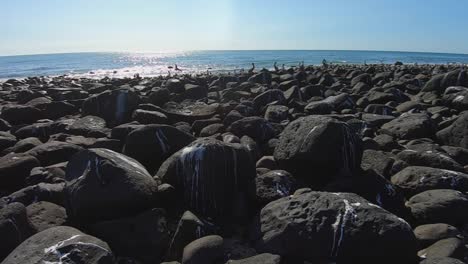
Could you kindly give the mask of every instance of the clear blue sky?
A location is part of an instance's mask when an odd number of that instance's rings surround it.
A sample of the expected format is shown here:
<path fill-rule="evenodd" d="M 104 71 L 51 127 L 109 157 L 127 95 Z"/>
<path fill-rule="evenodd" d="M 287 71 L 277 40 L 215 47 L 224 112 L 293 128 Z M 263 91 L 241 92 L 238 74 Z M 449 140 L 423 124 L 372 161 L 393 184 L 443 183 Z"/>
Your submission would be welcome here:
<path fill-rule="evenodd" d="M 142 51 L 228 49 L 332 49 L 422 51 L 468 53 L 468 1 L 463 0 L 192 0 L 1 0 L 0 55 L 95 51 Z"/>

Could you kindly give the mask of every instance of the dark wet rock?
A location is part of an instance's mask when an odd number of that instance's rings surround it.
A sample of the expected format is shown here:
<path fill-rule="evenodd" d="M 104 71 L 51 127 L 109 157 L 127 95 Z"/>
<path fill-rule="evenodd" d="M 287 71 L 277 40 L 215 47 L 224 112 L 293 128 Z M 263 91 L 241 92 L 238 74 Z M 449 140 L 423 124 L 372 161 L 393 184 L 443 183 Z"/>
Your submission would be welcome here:
<path fill-rule="evenodd" d="M 390 151 L 394 149 L 400 149 L 402 148 L 398 143 L 392 136 L 384 134 L 381 134 L 374 137 L 374 141 L 376 142 L 379 147 L 380 150 L 386 151 Z"/>
<path fill-rule="evenodd" d="M 453 86 L 447 88 L 442 98 L 445 104 L 450 106 L 458 110 L 462 111 L 468 109 L 468 88 L 459 86 Z"/>
<path fill-rule="evenodd" d="M 91 149 L 81 151 L 72 157 L 67 166 L 65 179 L 66 179 L 65 191 L 67 215 L 74 221 L 81 224 L 96 222 L 100 220 L 106 220 L 118 217 L 122 217 L 146 208 L 151 204 L 153 194 L 156 190 L 157 184 L 142 165 L 135 160 L 122 154 L 106 149 Z"/>
<path fill-rule="evenodd" d="M 148 125 L 137 129 L 128 134 L 123 152 L 124 154 L 137 160 L 141 163 L 153 174 L 166 159 L 177 151 L 191 143 L 196 138 L 174 127 L 166 125 Z"/>
<path fill-rule="evenodd" d="M 443 74 L 436 75 L 429 80 L 425 85 L 422 90 L 422 92 L 430 92 L 432 91 L 438 93 L 442 93 L 450 86 L 463 86 L 468 87 L 468 77 L 466 71 L 459 70 L 455 70 L 447 73 Z"/>
<path fill-rule="evenodd" d="M 52 227 L 64 225 L 66 223 L 67 219 L 65 208 L 56 204 L 44 201 L 39 201 L 41 202 L 34 203 L 26 207 L 27 216 L 32 226 L 36 232 L 40 232 L 47 229 Z"/>
<path fill-rule="evenodd" d="M 320 115 L 329 114 L 333 111 L 333 107 L 330 103 L 322 101 L 313 101 L 306 105 L 304 109 L 308 114 L 315 115 Z"/>
<path fill-rule="evenodd" d="M 0 181 L 1 183 L 0 190 L 5 191 L 13 192 L 18 190 L 25 186 L 25 179 L 29 176 L 31 169 L 40 165 L 39 161 L 35 157 L 28 155 L 21 154 L 11 153 L 0 158 Z"/>
<path fill-rule="evenodd" d="M 233 260 L 237 260 L 246 258 L 251 257 L 257 254 L 256 250 L 255 250 L 249 242 L 244 240 L 240 237 L 232 237 L 230 238 L 225 238 L 224 241 L 223 246 L 224 256 L 224 260 L 230 259 Z"/>
<path fill-rule="evenodd" d="M 361 166 L 364 170 L 372 169 L 373 170 L 387 178 L 391 175 L 392 166 L 396 160 L 386 153 L 382 151 L 370 150 L 365 150 L 362 157 Z"/>
<path fill-rule="evenodd" d="M 193 103 L 186 105 L 180 105 L 172 103 L 170 104 L 166 103 L 164 107 L 163 112 L 173 122 L 178 122 L 182 121 L 191 123 L 196 120 L 207 119 L 211 118 L 213 116 L 218 112 L 219 108 L 219 104 L 215 103 L 216 104 L 208 104 L 203 103 L 199 102 L 197 103 Z"/>
<path fill-rule="evenodd" d="M 261 254 L 250 257 L 244 259 L 236 260 L 230 260 L 225 264 L 280 264 L 281 262 L 281 256 L 267 253 L 262 253 L 264 254 Z"/>
<path fill-rule="evenodd" d="M 262 71 L 260 72 L 255 74 L 251 76 L 248 80 L 250 82 L 262 84 L 267 84 L 267 85 L 271 84 L 272 80 L 272 74 L 268 71 Z"/>
<path fill-rule="evenodd" d="M 271 170 L 275 170 L 278 169 L 278 165 L 276 161 L 273 156 L 264 156 L 258 160 L 256 164 L 256 167 L 259 168 L 266 168 Z"/>
<path fill-rule="evenodd" d="M 369 104 L 364 110 L 364 112 L 373 114 L 384 115 L 392 115 L 392 113 L 394 110 L 395 109 L 391 107 L 386 105 L 380 104 Z"/>
<path fill-rule="evenodd" d="M 285 171 L 281 170 L 273 170 L 261 175 L 260 175 L 255 178 L 255 184 L 252 189 L 251 194 L 251 198 L 257 205 L 260 208 L 271 202 L 280 198 L 289 196 L 295 191 L 296 185 L 295 181 L 291 174 Z"/>
<path fill-rule="evenodd" d="M 61 205 L 63 205 L 64 199 L 64 184 L 62 183 L 53 184 L 43 183 L 39 183 L 39 184 L 26 187 L 11 194 L 7 196 L 0 198 L 0 208 L 1 206 L 15 202 L 23 203 L 26 206 L 39 201 L 46 201 Z"/>
<path fill-rule="evenodd" d="M 395 117 L 387 115 L 381 115 L 373 114 L 363 113 L 361 117 L 361 119 L 365 122 L 366 126 L 367 126 L 374 129 L 379 127 L 395 119 Z"/>
<path fill-rule="evenodd" d="M 468 199 L 465 195 L 458 191 L 446 189 L 440 189 L 436 190 L 431 190 L 420 193 L 410 198 L 406 205 L 410 209 L 415 220 L 420 224 L 437 223 L 444 223 L 456 225 L 465 222 L 468 216 L 468 212 L 466 209 L 468 205 Z"/>
<path fill-rule="evenodd" d="M 423 249 L 418 252 L 418 255 L 428 259 L 433 258 L 447 257 L 458 258 L 463 259 L 466 252 L 465 246 L 462 240 L 458 238 L 446 238 L 436 242 L 432 245 L 427 248 Z"/>
<path fill-rule="evenodd" d="M 4 153 L 6 154 L 11 152 L 16 153 L 22 153 L 27 151 L 42 144 L 43 144 L 38 138 L 34 137 L 28 137 L 30 138 L 25 138 L 15 143 L 15 145 L 5 150 Z"/>
<path fill-rule="evenodd" d="M 208 89 L 207 87 L 203 85 L 189 84 L 185 84 L 184 89 L 185 89 L 184 94 L 185 97 L 191 99 L 198 100 L 196 99 L 201 99 L 207 97 Z"/>
<path fill-rule="evenodd" d="M 5 151 L 6 149 L 11 147 L 14 146 L 17 142 L 17 138 L 13 135 L 7 132 L 0 132 L 0 149 L 1 151 Z"/>
<path fill-rule="evenodd" d="M 202 137 L 207 137 L 212 136 L 223 133 L 225 129 L 224 124 L 212 124 L 207 126 L 201 130 L 199 136 Z"/>
<path fill-rule="evenodd" d="M 194 121 L 191 127 L 191 130 L 196 134 L 194 135 L 198 135 L 203 128 L 212 124 L 222 123 L 222 120 L 218 118 L 209 118 L 211 119 L 199 120 Z"/>
<path fill-rule="evenodd" d="M 274 152 L 274 156 L 281 168 L 292 173 L 294 177 L 310 184 L 315 185 L 320 185 L 331 181 L 336 178 L 349 177 L 359 170 L 361 161 L 362 151 L 361 141 L 357 135 L 353 133 L 348 125 L 333 118 L 318 116 L 307 116 L 309 117 L 300 118 L 290 123 L 281 134 L 279 143 Z"/>
<path fill-rule="evenodd" d="M 397 158 L 398 158 L 404 161 L 408 164 L 414 166 L 421 166 L 437 168 L 451 170 L 455 171 L 464 172 L 463 167 L 451 158 L 444 153 L 432 151 L 423 151 L 405 150 L 397 154 Z"/>
<path fill-rule="evenodd" d="M 170 97 L 170 93 L 168 89 L 164 88 L 156 87 L 157 88 L 153 88 L 149 94 L 149 102 L 155 105 L 160 106 L 164 105 L 165 103 L 169 101 Z"/>
<path fill-rule="evenodd" d="M 447 145 L 465 148 L 468 149 L 468 112 L 463 112 L 453 124 L 446 128 L 437 132 L 437 138 L 442 142 Z"/>
<path fill-rule="evenodd" d="M 419 263 L 421 264 L 464 264 L 466 263 L 458 259 L 447 257 L 435 257 L 433 258 L 429 258 L 424 260 Z"/>
<path fill-rule="evenodd" d="M 108 244 L 92 236 L 83 233 L 75 228 L 62 226 L 47 229 L 27 239 L 11 252 L 2 263 L 5 264 L 11 264 L 22 263 L 26 264 L 43 263 L 70 263 L 72 260 L 74 263 L 105 264 L 109 264 L 114 263 L 114 258 Z"/>
<path fill-rule="evenodd" d="M 61 101 L 53 101 L 38 108 L 42 111 L 44 119 L 45 118 L 52 119 L 56 119 L 69 115 L 77 114 L 78 112 L 78 108 L 74 105 L 70 103 Z"/>
<path fill-rule="evenodd" d="M 272 122 L 279 123 L 283 121 L 288 119 L 289 113 L 289 109 L 287 106 L 277 105 L 270 105 L 266 108 L 264 117 L 267 121 Z"/>
<path fill-rule="evenodd" d="M 393 136 L 403 139 L 410 139 L 427 137 L 430 138 L 435 135 L 435 125 L 428 115 L 424 114 L 407 114 L 399 117 L 387 123 L 382 126 L 382 132 L 386 133 Z"/>
<path fill-rule="evenodd" d="M 405 198 L 399 189 L 381 175 L 372 170 L 367 170 L 362 172 L 351 180 L 334 182 L 325 187 L 325 190 L 329 191 L 350 192 L 355 193 L 372 203 L 377 205 L 390 212 L 402 218 L 407 219 L 410 215 L 408 209 L 404 206 Z"/>
<path fill-rule="evenodd" d="M 144 125 L 134 122 L 130 123 L 124 124 L 112 128 L 111 133 L 111 138 L 113 139 L 117 139 L 123 142 L 125 142 L 127 135 L 136 129 L 144 127 L 146 125 Z"/>
<path fill-rule="evenodd" d="M 161 112 L 144 110 L 140 109 L 138 109 L 133 112 L 132 119 L 134 121 L 136 121 L 142 124 L 166 124 L 169 122 L 167 116 Z"/>
<path fill-rule="evenodd" d="M 353 87 L 360 82 L 365 83 L 369 85 L 372 83 L 372 79 L 370 74 L 366 73 L 364 73 L 355 77 L 351 80 L 351 86 Z"/>
<path fill-rule="evenodd" d="M 414 229 L 414 233 L 419 243 L 422 247 L 426 247 L 431 245 L 440 240 L 448 238 L 459 237 L 461 236 L 461 232 L 455 227 L 447 224 L 439 223 L 434 224 L 428 224 L 419 226 Z"/>
<path fill-rule="evenodd" d="M 11 203 L 2 208 L 0 206 L 0 235 L 2 238 L 2 243 L 0 243 L 0 259 L 4 259 L 12 250 L 31 235 L 33 234 L 33 230 L 26 214 L 26 209 L 23 204 L 19 203 Z"/>
<path fill-rule="evenodd" d="M 383 209 L 370 203 L 356 194 L 346 193 L 337 193 L 315 192 L 305 189 L 296 191 L 294 195 L 274 201 L 261 210 L 260 219 L 260 236 L 257 242 L 257 248 L 265 252 L 307 260 L 312 260 L 322 257 L 327 257 L 332 259 L 349 261 L 353 259 L 365 258 L 366 260 L 375 259 L 380 259 L 385 256 L 402 261 L 412 260 L 416 252 L 416 240 L 408 223 Z"/>
<path fill-rule="evenodd" d="M 180 199 L 184 201 L 183 206 L 200 216 L 208 216 L 213 218 L 234 220 L 230 216 L 237 214 L 233 211 L 236 206 L 237 197 L 242 197 L 246 195 L 244 192 L 248 181 L 255 176 L 255 169 L 254 162 L 245 148 L 237 144 L 229 144 L 216 140 L 207 138 L 198 140 L 174 154 L 163 163 L 155 176 L 163 182 L 168 183 L 175 187 L 179 195 Z"/>
<path fill-rule="evenodd" d="M 97 223 L 91 226 L 91 233 L 107 242 L 114 251 L 120 256 L 131 257 L 139 260 L 145 263 L 158 263 L 162 258 L 169 243 L 169 233 L 167 225 L 166 212 L 162 209 L 153 209 L 131 217 L 118 219 Z"/>
<path fill-rule="evenodd" d="M 170 92 L 175 93 L 182 93 L 185 91 L 184 84 L 180 80 L 176 79 L 168 79 L 165 83 L 165 88 L 167 88 Z"/>
<path fill-rule="evenodd" d="M 50 166 L 44 167 L 36 167 L 32 169 L 29 175 L 25 180 L 27 185 L 33 185 L 41 183 L 59 183 L 64 182 L 65 174 L 66 162 L 62 163 L 56 164 Z"/>
<path fill-rule="evenodd" d="M 40 123 L 36 123 L 31 125 L 24 126 L 15 131 L 12 131 L 16 137 L 20 139 L 24 139 L 30 137 L 35 137 L 41 140 L 42 140 L 46 141 L 50 135 L 54 132 L 52 128 L 53 122 L 48 121 Z"/>
<path fill-rule="evenodd" d="M 254 116 L 252 117 L 246 117 L 232 123 L 227 130 L 232 133 L 239 137 L 246 135 L 250 137 L 259 143 L 263 143 L 274 137 L 276 134 L 276 132 L 272 125 L 266 120 L 263 118 Z"/>
<path fill-rule="evenodd" d="M 94 133 L 102 131 L 106 126 L 106 121 L 102 118 L 95 116 L 86 116 L 77 120 L 71 125 L 70 125 L 68 129 L 70 133 L 78 135 L 89 136 L 90 136 Z"/>
<path fill-rule="evenodd" d="M 212 232 L 212 228 L 204 221 L 200 219 L 195 215 L 189 211 L 186 211 L 182 216 L 178 223 L 177 228 L 171 240 L 170 245 L 165 258 L 167 261 L 172 260 L 181 260 L 183 253 L 183 249 L 191 242 L 204 236 L 208 235 Z"/>
<path fill-rule="evenodd" d="M 445 151 L 445 153 L 461 165 L 468 165 L 468 149 L 458 147 L 448 146 L 442 146 L 443 151 Z"/>
<path fill-rule="evenodd" d="M 0 118 L 0 131 L 7 131 L 11 129 L 11 126 L 8 121 L 5 120 Z"/>
<path fill-rule="evenodd" d="M 82 150 L 83 148 L 79 146 L 72 144 L 64 142 L 56 141 L 51 141 L 33 148 L 24 153 L 37 158 L 42 166 L 46 166 L 62 162 L 67 161 L 76 153 Z"/>
<path fill-rule="evenodd" d="M 255 97 L 253 101 L 254 105 L 254 108 L 258 111 L 259 111 L 264 107 L 273 102 L 278 102 L 276 103 L 283 104 L 286 100 L 283 91 L 282 91 L 278 89 L 272 89 L 266 91 L 259 95 Z"/>
<path fill-rule="evenodd" d="M 468 174 L 442 169 L 418 166 L 412 166 L 404 168 L 404 169 L 391 177 L 392 183 L 399 187 L 404 192 L 407 197 L 429 190 L 440 189 L 452 189 L 464 192 L 468 191 Z"/>
<path fill-rule="evenodd" d="M 107 91 L 90 97 L 83 102 L 82 111 L 84 115 L 91 115 L 98 116 L 104 119 L 111 127 L 125 123 L 129 121 L 133 112 L 137 107 L 140 101 L 138 94 L 130 90 L 121 89 L 117 90 Z"/>
<path fill-rule="evenodd" d="M 215 263 L 215 261 L 222 259 L 223 255 L 223 238 L 216 235 L 212 235 L 203 237 L 194 241 L 189 244 L 184 248 L 182 260 L 181 264 L 198 264 Z"/>
<path fill-rule="evenodd" d="M 38 109 L 34 107 L 23 105 L 13 105 L 9 106 L 5 106 L 1 109 L 1 113 L 0 117 L 7 121 L 13 125 L 26 124 L 30 124 L 44 117 L 43 113 Z"/>

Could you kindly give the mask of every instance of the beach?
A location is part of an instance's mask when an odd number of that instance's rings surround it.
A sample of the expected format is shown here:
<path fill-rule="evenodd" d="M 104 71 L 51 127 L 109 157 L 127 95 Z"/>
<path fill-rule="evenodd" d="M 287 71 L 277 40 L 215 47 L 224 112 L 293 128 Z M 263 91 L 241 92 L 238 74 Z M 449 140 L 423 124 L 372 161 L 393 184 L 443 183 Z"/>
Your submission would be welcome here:
<path fill-rule="evenodd" d="M 0 251 L 1 264 L 46 262 L 65 263 L 75 258 L 87 263 L 431 263 L 423 261 L 429 256 L 456 260 L 447 263 L 461 263 L 467 250 L 460 236 L 465 233 L 468 214 L 468 67 L 461 62 L 456 64 L 432 64 L 397 62 L 334 63 L 329 60 L 310 64 L 299 61 L 283 66 L 279 59 L 275 69 L 271 60 L 251 66 L 245 59 L 235 71 L 203 64 L 203 70 L 186 71 L 188 63 L 179 63 L 180 72 L 166 66 L 178 63 L 171 60 L 161 66 L 161 72 L 146 75 L 137 71 L 128 76 L 93 76 L 86 68 L 81 75 L 67 74 L 68 69 L 39 77 L 6 77 L 0 84 L 0 227 L 4 229 Z"/>

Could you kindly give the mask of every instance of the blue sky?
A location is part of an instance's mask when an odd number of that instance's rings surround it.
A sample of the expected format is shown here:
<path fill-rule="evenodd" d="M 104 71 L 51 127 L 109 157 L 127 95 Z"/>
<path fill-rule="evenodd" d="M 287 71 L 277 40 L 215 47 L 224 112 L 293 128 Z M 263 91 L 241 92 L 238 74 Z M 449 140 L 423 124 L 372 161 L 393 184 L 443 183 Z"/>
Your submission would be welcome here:
<path fill-rule="evenodd" d="M 468 1 L 464 0 L 295 0 L 22 0 L 0 0 L 0 8 L 2 16 L 0 26 L 0 55 L 98 51 L 137 51 L 235 49 L 336 49 L 359 50 L 384 50 L 468 53 Z"/>

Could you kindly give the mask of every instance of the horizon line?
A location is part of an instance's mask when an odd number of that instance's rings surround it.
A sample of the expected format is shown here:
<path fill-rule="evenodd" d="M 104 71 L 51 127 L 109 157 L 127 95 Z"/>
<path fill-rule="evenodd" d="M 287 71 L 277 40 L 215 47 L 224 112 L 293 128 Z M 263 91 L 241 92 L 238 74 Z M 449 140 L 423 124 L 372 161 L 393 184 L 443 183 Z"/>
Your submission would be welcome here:
<path fill-rule="evenodd" d="M 37 53 L 16 54 L 8 55 L 0 55 L 0 57 L 30 56 L 53 55 L 79 54 L 94 53 L 138 53 L 142 54 L 147 53 L 165 53 L 188 52 L 192 52 L 215 51 L 276 51 L 334 51 L 367 52 L 388 52 L 411 53 L 422 53 L 441 54 L 464 55 L 468 55 L 468 53 L 436 52 L 438 51 L 419 51 L 397 50 L 372 50 L 350 49 L 188 49 L 186 50 L 170 50 L 148 51 L 79 51 L 75 52 L 71 51 L 63 52 Z"/>

